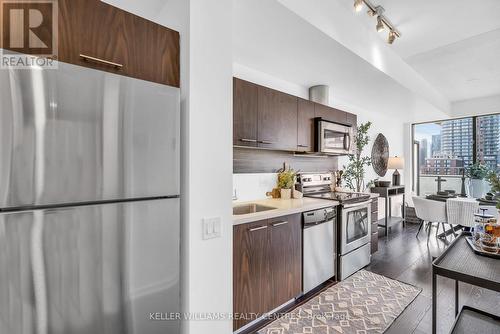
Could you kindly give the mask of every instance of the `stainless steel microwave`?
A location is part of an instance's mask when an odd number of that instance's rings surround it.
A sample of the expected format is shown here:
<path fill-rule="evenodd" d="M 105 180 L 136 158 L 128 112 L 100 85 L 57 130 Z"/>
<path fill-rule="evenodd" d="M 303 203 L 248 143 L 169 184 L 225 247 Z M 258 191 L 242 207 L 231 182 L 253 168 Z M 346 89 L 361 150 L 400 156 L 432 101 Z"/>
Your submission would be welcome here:
<path fill-rule="evenodd" d="M 354 134 L 354 130 L 352 126 L 331 122 L 317 117 L 316 122 L 316 130 L 317 142 L 316 149 L 318 153 L 337 155 L 343 155 L 352 154 L 352 142 Z"/>

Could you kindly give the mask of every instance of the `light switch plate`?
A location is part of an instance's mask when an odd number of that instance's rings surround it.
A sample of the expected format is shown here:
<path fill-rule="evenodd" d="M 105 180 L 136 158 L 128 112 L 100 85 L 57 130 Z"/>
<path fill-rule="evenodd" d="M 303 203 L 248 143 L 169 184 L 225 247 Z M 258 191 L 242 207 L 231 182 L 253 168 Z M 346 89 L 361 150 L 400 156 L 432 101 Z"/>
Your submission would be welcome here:
<path fill-rule="evenodd" d="M 220 238 L 222 234 L 221 218 L 219 217 L 215 217 L 217 218 L 205 218 L 203 219 L 202 228 L 202 238 L 203 240 L 207 240 L 216 238 Z"/>

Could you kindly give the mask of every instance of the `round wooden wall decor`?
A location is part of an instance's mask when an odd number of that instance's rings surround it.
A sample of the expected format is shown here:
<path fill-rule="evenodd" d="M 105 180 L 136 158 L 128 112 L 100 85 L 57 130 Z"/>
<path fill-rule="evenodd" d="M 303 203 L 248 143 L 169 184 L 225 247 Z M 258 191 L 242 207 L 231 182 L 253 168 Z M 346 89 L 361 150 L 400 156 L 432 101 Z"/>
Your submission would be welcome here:
<path fill-rule="evenodd" d="M 376 139 L 373 145 L 372 152 L 372 164 L 375 171 L 378 175 L 382 177 L 386 175 L 387 171 L 387 167 L 389 155 L 389 146 L 388 142 L 386 138 L 383 134 L 379 134 Z"/>

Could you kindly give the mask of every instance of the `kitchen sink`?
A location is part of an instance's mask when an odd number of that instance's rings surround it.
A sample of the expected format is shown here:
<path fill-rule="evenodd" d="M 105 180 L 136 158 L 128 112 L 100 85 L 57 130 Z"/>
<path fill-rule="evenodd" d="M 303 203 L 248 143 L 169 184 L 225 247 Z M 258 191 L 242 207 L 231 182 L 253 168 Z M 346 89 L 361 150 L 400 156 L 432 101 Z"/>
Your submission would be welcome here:
<path fill-rule="evenodd" d="M 272 210 L 276 209 L 277 208 L 256 204 L 247 204 L 243 205 L 233 206 L 233 215 L 240 215 L 253 213 Z"/>

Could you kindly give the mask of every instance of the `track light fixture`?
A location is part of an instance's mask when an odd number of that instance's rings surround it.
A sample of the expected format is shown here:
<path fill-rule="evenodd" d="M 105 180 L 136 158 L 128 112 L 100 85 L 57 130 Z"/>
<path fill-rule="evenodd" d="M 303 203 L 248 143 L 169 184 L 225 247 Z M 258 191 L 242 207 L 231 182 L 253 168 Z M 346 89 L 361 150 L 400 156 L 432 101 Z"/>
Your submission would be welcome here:
<path fill-rule="evenodd" d="M 372 4 L 370 0 L 354 0 L 354 8 L 356 12 L 362 11 L 361 10 L 365 4 L 368 9 L 368 15 L 372 16 L 376 16 L 377 18 L 376 30 L 379 32 L 383 31 L 387 27 L 389 31 L 388 41 L 387 39 L 388 44 L 393 44 L 396 38 L 400 38 L 401 34 L 396 28 L 389 20 L 384 14 L 385 11 L 383 7 Z"/>
<path fill-rule="evenodd" d="M 363 0 L 355 0 L 354 3 L 354 8 L 356 12 L 360 12 L 362 9 L 364 4 Z"/>
<path fill-rule="evenodd" d="M 377 17 L 377 23 L 376 28 L 377 32 L 380 32 L 384 30 L 384 24 L 380 15 L 378 16 Z"/>

